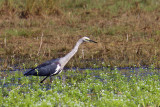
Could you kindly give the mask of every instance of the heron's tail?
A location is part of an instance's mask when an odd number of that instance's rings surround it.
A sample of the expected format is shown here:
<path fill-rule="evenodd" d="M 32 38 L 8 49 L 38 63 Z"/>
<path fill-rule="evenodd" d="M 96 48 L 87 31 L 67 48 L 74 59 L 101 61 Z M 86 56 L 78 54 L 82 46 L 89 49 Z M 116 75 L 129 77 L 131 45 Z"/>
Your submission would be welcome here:
<path fill-rule="evenodd" d="M 31 71 L 27 71 L 24 73 L 24 77 L 25 76 L 33 75 L 35 73 L 34 70 L 29 70 Z"/>

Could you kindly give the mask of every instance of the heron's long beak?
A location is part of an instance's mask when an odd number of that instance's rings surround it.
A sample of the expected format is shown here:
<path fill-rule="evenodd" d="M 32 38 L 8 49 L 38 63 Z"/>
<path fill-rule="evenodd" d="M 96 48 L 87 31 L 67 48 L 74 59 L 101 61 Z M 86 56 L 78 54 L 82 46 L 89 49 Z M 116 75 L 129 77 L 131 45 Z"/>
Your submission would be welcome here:
<path fill-rule="evenodd" d="M 98 43 L 92 40 L 89 40 L 89 42 Z"/>

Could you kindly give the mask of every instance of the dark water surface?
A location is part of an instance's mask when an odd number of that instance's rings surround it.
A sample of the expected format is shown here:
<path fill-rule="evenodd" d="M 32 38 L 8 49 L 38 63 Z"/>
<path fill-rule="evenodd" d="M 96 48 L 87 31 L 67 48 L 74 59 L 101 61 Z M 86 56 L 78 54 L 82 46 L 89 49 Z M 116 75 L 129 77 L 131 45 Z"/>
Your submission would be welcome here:
<path fill-rule="evenodd" d="M 92 73 L 99 71 L 109 71 L 116 70 L 120 72 L 121 74 L 126 75 L 126 76 L 134 73 L 134 74 L 138 74 L 142 76 L 145 76 L 149 74 L 151 75 L 155 73 L 160 73 L 160 68 L 144 67 L 120 67 L 110 68 L 106 67 L 103 67 L 99 68 L 70 68 L 72 69 L 66 68 L 62 71 L 64 72 L 71 71 L 71 70 L 74 71 L 81 71 L 90 70 L 94 72 Z M 32 69 L 16 69 L 14 70 L 5 70 L 1 71 L 1 77 L 0 78 L 4 77 L 2 75 L 3 74 L 7 73 L 14 74 L 15 71 L 21 72 L 23 73 Z"/>
<path fill-rule="evenodd" d="M 156 68 L 148 67 L 126 67 L 122 68 L 118 67 L 114 68 L 103 67 L 101 68 L 76 68 L 68 69 L 64 69 L 64 73 L 60 74 L 62 75 L 58 75 L 55 77 L 61 79 L 65 81 L 66 79 L 75 78 L 80 75 L 82 76 L 91 75 L 91 77 L 94 77 L 94 79 L 98 79 L 102 82 L 105 83 L 106 81 L 102 78 L 101 77 L 99 73 L 98 74 L 99 70 L 102 74 L 103 70 L 105 73 L 112 73 L 110 74 L 117 72 L 118 72 L 122 75 L 126 77 L 131 78 L 129 77 L 133 75 L 138 76 L 146 76 L 150 75 L 157 74 L 159 75 L 160 73 L 160 69 Z M 1 71 L 0 74 L 1 74 L 0 79 L 4 79 L 13 74 L 14 76 L 15 71 L 18 71 L 18 74 L 23 74 L 25 72 L 31 70 L 29 69 L 17 69 L 13 70 L 10 71 L 8 70 Z M 10 86 L 20 86 L 21 84 L 16 83 L 13 81 L 17 80 L 20 81 L 22 80 L 20 76 L 20 78 L 13 77 L 8 81 L 10 82 L 5 81 L 5 83 L 1 83 L 0 81 L 0 84 L 3 84 L 3 88 L 6 87 L 6 88 Z M 42 89 L 47 89 L 47 90 L 51 88 L 51 85 L 49 84 L 40 84 Z M 32 76 L 29 76 L 28 78 L 31 82 L 32 80 Z M 86 74 L 87 70 L 89 71 L 93 71 L 88 74 L 87 73 Z M 71 74 L 66 73 L 68 72 L 67 71 L 74 71 L 69 73 Z M 32 86 L 32 84 L 28 84 L 30 85 L 31 88 Z M 42 76 L 41 79 L 43 78 Z M 54 78 L 53 76 L 52 78 Z"/>

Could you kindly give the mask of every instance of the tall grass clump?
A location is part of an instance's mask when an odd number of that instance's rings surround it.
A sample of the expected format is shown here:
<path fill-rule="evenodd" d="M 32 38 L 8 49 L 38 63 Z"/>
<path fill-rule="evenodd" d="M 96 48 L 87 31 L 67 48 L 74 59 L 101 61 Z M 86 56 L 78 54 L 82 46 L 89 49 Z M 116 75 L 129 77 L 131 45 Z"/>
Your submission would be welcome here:
<path fill-rule="evenodd" d="M 57 15 L 61 14 L 60 10 L 58 8 L 58 1 L 56 0 L 40 0 L 42 1 L 36 0 L 21 0 L 23 1 L 15 0 L 2 0 L 0 4 L 1 4 L 2 8 L 1 6 L 1 14 L 5 14 L 5 11 L 7 11 L 13 14 L 19 15 L 20 18 L 27 18 L 31 16 L 38 15 L 36 16 L 51 15 Z M 15 12 L 12 12 L 13 11 Z"/>

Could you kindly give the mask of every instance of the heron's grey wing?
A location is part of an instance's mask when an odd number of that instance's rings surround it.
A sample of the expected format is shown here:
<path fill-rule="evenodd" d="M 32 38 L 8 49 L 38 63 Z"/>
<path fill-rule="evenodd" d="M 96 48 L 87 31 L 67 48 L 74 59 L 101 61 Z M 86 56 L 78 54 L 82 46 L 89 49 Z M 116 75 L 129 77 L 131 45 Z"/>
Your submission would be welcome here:
<path fill-rule="evenodd" d="M 26 73 L 23 74 L 26 76 L 30 75 L 41 76 L 47 76 L 52 74 L 57 71 L 55 71 L 57 67 L 57 65 L 60 65 L 58 62 L 59 59 L 54 59 L 52 60 L 47 61 L 44 63 L 39 65 L 35 68 L 31 69 L 31 70 L 26 72 Z"/>
<path fill-rule="evenodd" d="M 48 76 L 57 74 L 60 70 L 61 66 L 58 62 L 53 62 L 55 63 L 52 63 L 46 66 L 36 69 L 35 68 L 35 72 L 37 69 L 38 73 L 37 71 L 34 75 L 39 76 Z"/>

